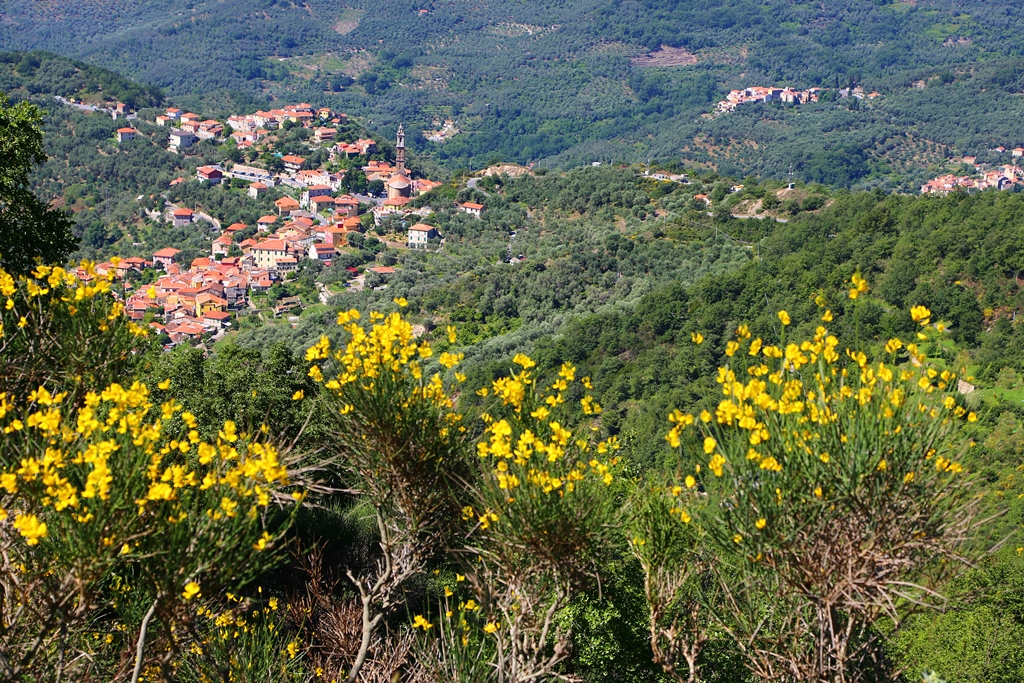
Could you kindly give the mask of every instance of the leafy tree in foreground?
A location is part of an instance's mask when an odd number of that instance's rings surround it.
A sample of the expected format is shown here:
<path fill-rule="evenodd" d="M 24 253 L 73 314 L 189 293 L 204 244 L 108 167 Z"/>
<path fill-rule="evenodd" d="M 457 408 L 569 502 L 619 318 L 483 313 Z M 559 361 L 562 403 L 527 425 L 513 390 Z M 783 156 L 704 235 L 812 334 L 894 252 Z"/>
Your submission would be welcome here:
<path fill-rule="evenodd" d="M 48 263 L 62 263 L 78 244 L 71 231 L 72 222 L 60 211 L 50 208 L 35 196 L 29 188 L 28 175 L 32 166 L 46 161 L 42 139 L 42 114 L 38 108 L 24 101 L 11 106 L 6 96 L 0 93 L 0 266 L 14 274 L 26 274 L 38 260 Z"/>

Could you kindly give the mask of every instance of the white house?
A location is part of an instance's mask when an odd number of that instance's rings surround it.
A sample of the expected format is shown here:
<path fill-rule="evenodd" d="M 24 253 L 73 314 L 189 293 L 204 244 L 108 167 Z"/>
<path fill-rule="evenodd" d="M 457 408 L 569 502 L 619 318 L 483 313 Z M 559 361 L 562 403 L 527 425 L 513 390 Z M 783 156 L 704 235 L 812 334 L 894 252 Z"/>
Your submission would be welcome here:
<path fill-rule="evenodd" d="M 439 233 L 435 227 L 420 223 L 410 226 L 408 233 L 408 246 L 411 248 L 426 248 L 430 239 L 438 237 Z"/>

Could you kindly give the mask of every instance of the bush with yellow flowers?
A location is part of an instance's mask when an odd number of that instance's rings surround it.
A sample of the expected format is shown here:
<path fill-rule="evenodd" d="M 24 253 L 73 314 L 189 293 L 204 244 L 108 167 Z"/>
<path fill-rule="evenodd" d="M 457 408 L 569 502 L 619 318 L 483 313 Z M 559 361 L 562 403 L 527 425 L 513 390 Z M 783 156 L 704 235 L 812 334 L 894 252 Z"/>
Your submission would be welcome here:
<path fill-rule="evenodd" d="M 334 408 L 339 459 L 351 485 L 375 507 L 382 556 L 372 573 L 351 577 L 364 606 L 364 638 L 350 676 L 355 675 L 380 620 L 396 605 L 394 597 L 402 584 L 423 571 L 429 558 L 445 550 L 461 564 L 480 617 L 472 619 L 474 637 L 484 635 L 494 644 L 490 666 L 515 679 L 549 675 L 569 653 L 569 639 L 555 618 L 586 576 L 596 573 L 597 550 L 611 540 L 614 509 L 608 490 L 615 478 L 617 439 L 597 439 L 595 419 L 602 409 L 588 394 L 580 402 L 586 421 L 576 426 L 571 421 L 578 407 L 565 404 L 571 382 L 589 387 L 589 378 L 576 379 L 575 369 L 566 364 L 550 386 L 537 388 L 533 361 L 520 354 L 513 360 L 516 369 L 479 394 L 493 397 L 494 406 L 482 416 L 483 438 L 474 442 L 461 414 L 455 410 L 454 389 L 447 389 L 441 374 L 450 370 L 458 384 L 464 379 L 455 369 L 462 355 L 445 351 L 435 361 L 431 345 L 414 339 L 411 325 L 398 314 L 371 313 L 368 326 L 361 325 L 357 310 L 338 315 L 348 341 L 335 350 L 326 335 L 306 352 L 311 375 L 322 383 Z M 463 652 L 470 635 L 460 633 L 450 648 L 434 645 L 449 653 Z M 455 658 L 479 669 L 479 656 Z M 444 672 L 452 666 L 452 657 L 441 657 Z M 416 625 L 427 632 L 425 616 Z"/>
<path fill-rule="evenodd" d="M 285 615 L 286 607 L 278 597 L 255 600 L 246 600 L 229 593 L 226 602 L 200 604 L 191 639 L 172 663 L 174 679 L 183 683 L 204 683 L 214 681 L 231 681 L 235 683 L 298 682 L 309 681 L 305 649 L 297 639 L 294 630 L 290 628 Z M 263 594 L 261 587 L 255 595 L 260 599 Z"/>
<path fill-rule="evenodd" d="M 433 352 L 429 344 L 415 341 L 411 324 L 398 313 L 370 313 L 367 326 L 361 324 L 358 310 L 340 312 L 338 322 L 347 337 L 345 345 L 334 350 L 327 335 L 308 349 L 309 375 L 324 385 L 324 397 L 334 418 L 330 424 L 337 465 L 345 482 L 374 510 L 380 553 L 375 566 L 359 574 L 348 571 L 363 608 L 360 644 L 351 666 L 350 680 L 354 680 L 365 662 L 382 620 L 405 600 L 401 590 L 408 581 L 422 573 L 428 561 L 449 547 L 460 521 L 457 492 L 470 477 L 465 456 L 465 428 L 438 371 L 427 373 Z M 438 360 L 450 368 L 460 359 L 446 353 Z"/>
<path fill-rule="evenodd" d="M 677 480 L 653 494 L 672 501 L 661 505 L 657 522 L 638 529 L 632 544 L 673 547 L 706 577 L 717 576 L 714 590 L 687 594 L 688 610 L 705 610 L 679 642 L 701 642 L 711 618 L 734 637 L 754 674 L 769 679 L 855 681 L 877 650 L 883 631 L 892 631 L 909 609 L 941 602 L 935 586 L 958 565 L 959 552 L 978 522 L 971 482 L 959 460 L 970 445 L 960 426 L 978 419 L 959 404 L 955 374 L 932 364 L 917 344 L 890 339 L 881 357 L 870 359 L 864 352 L 844 347 L 823 325 L 809 339 L 787 340 L 788 315 L 779 312 L 784 334 L 777 345 L 763 342 L 742 325 L 726 348 L 726 364 L 718 370 L 721 399 L 696 415 L 672 412 L 667 440 L 678 451 L 682 467 Z M 942 333 L 923 306 L 910 311 L 924 340 Z M 653 562 L 647 569 L 649 583 L 667 562 Z M 695 537 L 713 551 L 713 557 L 693 545 Z M 689 531 L 665 531 L 668 520 Z M 662 661 L 667 671 L 680 662 Z M 887 620 L 887 629 L 876 628 L 878 620 Z"/>
<path fill-rule="evenodd" d="M 195 419 L 174 400 L 158 400 L 166 385 L 152 389 L 138 382 L 83 390 L 70 378 L 54 377 L 56 387 L 41 385 L 24 395 L 0 391 L 0 557 L 4 598 L 0 607 L 0 677 L 17 678 L 30 670 L 60 670 L 73 661 L 83 667 L 96 652 L 91 641 L 82 642 L 84 623 L 105 624 L 109 633 L 122 630 L 136 633 L 139 666 L 155 657 L 166 670 L 193 621 L 196 602 L 239 587 L 278 561 L 276 549 L 302 491 L 289 469 L 287 459 L 264 433 L 240 434 L 232 422 L 225 423 L 214 440 L 201 439 Z M 109 299 L 108 293 L 81 296 L 82 308 L 70 314 L 85 328 L 123 326 L 110 302 L 89 301 Z M 66 311 L 68 302 L 41 292 L 31 299 L 44 316 L 48 305 Z M 141 598 L 148 608 L 141 623 L 130 613 Z M 130 588 L 131 600 L 110 589 L 113 580 Z M 63 276 L 51 286 L 77 291 Z M 9 347 L 3 350 L 5 363 L 12 364 Z M 145 649 L 147 629 L 152 647 Z"/>
<path fill-rule="evenodd" d="M 112 274 L 98 276 L 92 264 L 83 262 L 80 268 L 81 278 L 76 273 L 59 267 L 39 266 L 29 275 L 16 278 L 0 269 L 0 385 L 7 394 L 22 398 L 41 385 L 57 391 L 68 391 L 72 400 L 77 401 L 88 388 L 98 389 L 129 376 L 134 365 L 143 358 L 138 352 L 148 344 L 147 331 L 123 315 L 123 305 L 110 294 L 116 286 Z"/>
<path fill-rule="evenodd" d="M 518 353 L 508 374 L 477 392 L 491 402 L 481 417 L 485 430 L 475 446 L 476 474 L 464 491 L 463 519 L 472 527 L 458 555 L 474 599 L 459 604 L 457 629 L 452 623 L 451 609 L 445 609 L 437 647 L 465 656 L 467 647 L 491 655 L 488 664 L 506 680 L 529 680 L 553 675 L 571 651 L 571 635 L 558 616 L 589 579 L 598 575 L 601 553 L 612 545 L 616 521 L 616 503 L 611 489 L 619 469 L 617 438 L 600 438 L 597 419 L 602 407 L 586 392 L 575 407 L 565 399 L 574 383 L 589 391 L 590 378 L 577 378 L 575 367 L 564 363 L 551 384 L 539 387 L 533 359 Z M 481 669 L 480 657 L 462 656 L 445 660 L 446 667 L 463 662 L 462 679 Z M 470 602 L 479 613 L 463 609 Z M 461 632 L 457 639 L 443 635 Z"/>

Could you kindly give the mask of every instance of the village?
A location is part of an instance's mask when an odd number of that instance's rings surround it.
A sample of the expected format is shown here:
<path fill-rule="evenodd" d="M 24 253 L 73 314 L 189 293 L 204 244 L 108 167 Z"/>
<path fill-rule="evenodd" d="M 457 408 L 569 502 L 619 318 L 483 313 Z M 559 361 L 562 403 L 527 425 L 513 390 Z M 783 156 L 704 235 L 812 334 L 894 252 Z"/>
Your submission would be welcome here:
<path fill-rule="evenodd" d="M 800 105 L 818 101 L 825 89 L 816 87 L 803 90 L 799 90 L 789 87 L 773 87 L 754 86 L 729 92 L 725 100 L 718 102 L 715 109 L 719 113 L 725 113 L 733 111 L 739 107 L 753 104 L 778 102 L 795 105 Z M 859 100 L 867 99 L 872 100 L 880 97 L 880 93 L 874 91 L 866 93 L 862 85 L 834 90 L 837 99 L 853 98 Z"/>
<path fill-rule="evenodd" d="M 812 88 L 808 90 L 799 91 L 789 87 L 769 87 L 753 86 L 740 90 L 733 90 L 727 95 L 725 100 L 719 102 L 716 107 L 719 112 L 723 113 L 732 111 L 741 106 L 758 103 L 781 102 L 793 104 L 801 104 L 818 101 L 820 88 Z"/>
<path fill-rule="evenodd" d="M 1010 190 L 1024 186 L 1024 170 L 1013 164 L 1003 164 L 997 168 L 987 168 L 986 164 L 978 163 L 976 156 L 966 156 L 959 160 L 962 164 L 972 167 L 976 170 L 976 175 L 959 175 L 951 173 L 939 176 L 921 185 L 921 194 L 945 195 L 957 191 L 964 192 L 979 191 L 987 189 Z M 1024 158 L 1024 147 L 1019 147 L 1008 150 L 1002 145 L 990 151 L 999 154 L 1011 153 L 1012 159 L 1018 162 Z"/>
<path fill-rule="evenodd" d="M 277 213 L 261 216 L 254 227 L 238 222 L 221 229 L 217 220 L 185 206 L 170 206 L 149 216 L 178 228 L 213 224 L 219 233 L 212 241 L 209 255 L 180 263 L 181 250 L 169 246 L 155 251 L 149 258 L 129 257 L 96 265 L 96 275 L 112 275 L 120 281 L 126 313 L 137 322 L 147 321 L 158 334 L 166 335 L 166 347 L 224 336 L 237 316 L 255 312 L 254 298 L 266 295 L 274 285 L 295 276 L 305 259 L 328 268 L 354 237 L 383 222 L 406 221 L 406 243 L 394 246 L 420 250 L 437 248 L 442 242 L 438 228 L 427 223 L 430 207 L 412 208 L 412 200 L 442 184 L 428 179 L 414 178 L 406 167 L 404 130 L 399 125 L 393 161 L 369 160 L 361 169 L 368 182 L 380 181 L 385 196 L 354 195 L 342 192 L 346 170 L 331 172 L 295 154 L 279 155 L 282 170 L 276 172 L 254 165 L 237 163 L 198 166 L 193 178 L 177 177 L 170 185 L 193 182 L 210 185 L 244 182 L 249 198 L 258 199 L 274 187 L 286 190 L 274 203 Z M 328 148 L 329 160 L 380 157 L 376 141 L 366 138 L 351 142 L 335 141 L 336 127 L 348 120 L 344 114 L 302 103 L 248 115 L 230 116 L 224 123 L 171 107 L 155 119 L 156 126 L 169 127 L 168 150 L 182 155 L 199 140 L 232 140 L 242 150 L 262 144 L 279 128 L 297 125 L 312 130 L 312 144 Z M 303 308 L 298 296 L 279 297 L 272 309 L 273 316 L 286 316 Z M 465 201 L 458 209 L 479 219 L 483 205 Z M 140 133 L 127 126 L 117 130 L 118 142 L 128 142 Z M 366 270 L 385 277 L 396 270 L 391 265 L 370 265 Z M 149 285 L 133 286 L 141 274 L 155 271 L 157 275 Z M 361 268 L 349 267 L 353 287 L 362 287 Z M 332 292 L 320 286 L 319 297 L 323 304 Z"/>

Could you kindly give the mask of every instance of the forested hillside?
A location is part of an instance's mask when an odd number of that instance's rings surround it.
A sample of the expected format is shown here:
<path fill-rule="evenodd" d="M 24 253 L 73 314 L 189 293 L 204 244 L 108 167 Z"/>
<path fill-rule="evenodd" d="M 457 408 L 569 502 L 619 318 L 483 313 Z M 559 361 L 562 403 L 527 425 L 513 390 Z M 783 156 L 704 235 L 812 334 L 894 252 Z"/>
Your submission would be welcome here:
<path fill-rule="evenodd" d="M 972 434 L 977 446 L 966 459 L 973 471 L 1011 510 L 985 529 L 986 542 L 999 542 L 1021 522 L 1019 467 L 1024 416 L 1024 339 L 1017 318 L 1024 305 L 1020 277 L 1024 247 L 1024 199 L 1018 194 L 991 192 L 942 198 L 888 196 L 878 192 L 832 193 L 825 208 L 797 212 L 784 223 L 707 216 L 690 208 L 693 188 L 660 195 L 669 184 L 639 180 L 631 169 L 581 169 L 564 176 L 529 177 L 490 184 L 484 221 L 442 212 L 439 217 L 449 241 L 443 254 L 400 254 L 386 290 L 343 294 L 331 300 L 332 307 L 365 311 L 387 307 L 393 298 L 407 299 L 409 320 L 422 324 L 437 349 L 464 353 L 467 381 L 459 405 L 487 404 L 473 392 L 509 376 L 511 356 L 527 352 L 547 374 L 568 362 L 591 379 L 603 429 L 620 438 L 636 474 L 675 467 L 675 456 L 665 449 L 662 423 L 674 407 L 695 412 L 719 401 L 713 368 L 728 360 L 722 349 L 744 323 L 754 337 L 811 336 L 827 309 L 828 329 L 880 354 L 889 338 L 913 339 L 918 325 L 905 311 L 925 305 L 947 330 L 941 339 L 919 343 L 938 368 L 959 369 L 972 391 L 963 400 L 981 417 Z M 948 589 L 956 609 L 941 617 L 923 616 L 890 647 L 889 656 L 916 671 L 932 667 L 952 681 L 1003 681 L 1021 674 L 1024 664 L 1017 639 L 1022 570 L 1018 552 L 999 552 Z M 281 340 L 299 350 L 330 329 L 334 308 L 289 330 L 280 326 L 244 331 L 236 342 L 256 349 Z M 580 612 L 582 633 L 615 633 L 617 647 L 629 648 L 627 595 L 609 612 Z M 619 680 L 649 680 L 626 671 L 638 664 L 623 650 L 602 659 Z M 500 262 L 513 229 L 512 252 L 526 256 L 518 265 Z M 857 277 L 864 277 L 868 293 L 852 299 L 848 291 Z M 730 672 L 728 660 L 709 660 L 709 675 Z M 794 326 L 786 330 L 775 313 L 788 310 Z M 584 666 L 586 680 L 612 680 Z M 446 329 L 457 330 L 459 343 L 448 345 Z M 780 192 L 763 186 L 753 192 Z"/>
<path fill-rule="evenodd" d="M 710 4 L 584 0 L 548 5 L 501 2 L 484 4 L 432 2 L 417 6 L 396 0 L 365 4 L 317 0 L 308 3 L 168 0 L 160 3 L 73 3 L 11 2 L 0 46 L 19 49 L 43 47 L 117 69 L 178 96 L 195 95 L 212 99 L 278 96 L 327 104 L 365 115 L 387 131 L 403 120 L 417 146 L 450 166 L 479 166 L 491 158 L 567 166 L 595 160 L 691 159 L 733 174 L 751 172 L 782 178 L 792 164 L 802 177 L 848 185 L 885 183 L 908 189 L 945 156 L 983 153 L 991 147 L 1024 145 L 1019 133 L 1022 47 L 1020 6 L 1010 0 L 958 3 L 924 0 L 914 3 L 851 0 L 815 5 L 778 0 L 718 0 Z M 798 111 L 759 106 L 710 120 L 702 117 L 728 90 L 754 85 L 839 88 L 857 84 L 881 94 L 876 100 L 830 100 Z M 445 118 L 456 120 L 461 133 L 445 144 L 428 144 L 417 135 Z M 819 167 L 851 154 L 855 157 L 842 171 L 827 177 Z"/>

